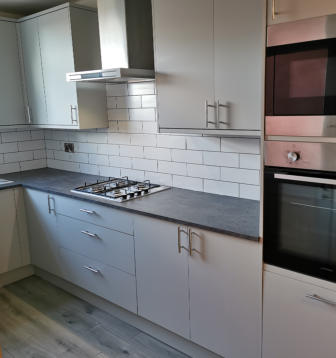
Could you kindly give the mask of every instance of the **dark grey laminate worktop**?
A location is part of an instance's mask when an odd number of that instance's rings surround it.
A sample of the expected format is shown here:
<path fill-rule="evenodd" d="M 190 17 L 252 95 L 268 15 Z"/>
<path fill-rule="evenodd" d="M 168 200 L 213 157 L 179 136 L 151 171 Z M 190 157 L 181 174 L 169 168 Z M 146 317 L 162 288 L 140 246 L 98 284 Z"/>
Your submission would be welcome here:
<path fill-rule="evenodd" d="M 46 168 L 3 175 L 0 178 L 15 181 L 11 184 L 0 186 L 0 190 L 12 187 L 22 186 L 47 192 L 71 197 L 82 200 L 98 202 L 104 205 L 136 213 L 196 227 L 233 236 L 254 240 L 259 240 L 259 202 L 252 200 L 243 199 L 174 188 L 131 201 L 120 203 L 92 197 L 82 197 L 69 191 L 86 183 L 92 183 L 98 180 L 97 176 Z"/>

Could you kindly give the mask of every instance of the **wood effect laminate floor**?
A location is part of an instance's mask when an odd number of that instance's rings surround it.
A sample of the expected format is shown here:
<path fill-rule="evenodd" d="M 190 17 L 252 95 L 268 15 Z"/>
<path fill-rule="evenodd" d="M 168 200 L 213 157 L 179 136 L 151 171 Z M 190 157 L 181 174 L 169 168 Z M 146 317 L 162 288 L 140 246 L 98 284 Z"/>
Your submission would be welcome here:
<path fill-rule="evenodd" d="M 126 357 L 137 358 L 189 358 L 181 353 L 107 313 L 35 276 L 34 276 L 0 289 L 0 345 L 3 351 L 3 358 L 78 358 L 122 358 Z"/>

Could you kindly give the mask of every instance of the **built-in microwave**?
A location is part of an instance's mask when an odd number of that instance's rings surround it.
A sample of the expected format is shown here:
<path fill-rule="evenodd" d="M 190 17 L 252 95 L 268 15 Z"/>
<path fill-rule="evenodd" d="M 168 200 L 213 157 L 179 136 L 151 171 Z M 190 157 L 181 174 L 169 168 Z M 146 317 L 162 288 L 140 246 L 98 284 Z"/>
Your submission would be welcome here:
<path fill-rule="evenodd" d="M 275 142 L 268 141 L 265 148 L 264 197 L 264 259 L 265 263 L 336 282 L 336 143 Z"/>
<path fill-rule="evenodd" d="M 266 119 L 265 132 L 266 136 L 313 136 L 336 137 L 336 15 L 330 15 L 311 19 L 268 26 L 267 37 L 266 68 Z"/>

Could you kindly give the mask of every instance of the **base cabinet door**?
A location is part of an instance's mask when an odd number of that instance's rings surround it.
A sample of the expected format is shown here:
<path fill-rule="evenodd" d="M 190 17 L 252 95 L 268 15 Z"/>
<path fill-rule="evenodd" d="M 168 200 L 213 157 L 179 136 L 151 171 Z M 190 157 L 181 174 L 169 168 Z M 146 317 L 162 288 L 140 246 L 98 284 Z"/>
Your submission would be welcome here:
<path fill-rule="evenodd" d="M 178 251 L 178 226 L 175 224 L 144 217 L 136 217 L 135 222 L 135 248 L 138 302 L 138 311 L 139 315 L 163 327 L 186 338 L 189 338 L 189 308 L 188 285 L 188 266 L 187 253 L 183 248 L 180 254 Z M 181 231 L 181 245 L 187 246 L 187 237 Z"/>
<path fill-rule="evenodd" d="M 286 357 L 305 358 L 334 358 L 336 353 L 336 342 L 335 338 L 336 326 L 336 291 L 334 291 L 269 272 L 265 272 L 264 282 L 263 325 L 263 358 L 282 358 Z"/>
<path fill-rule="evenodd" d="M 262 278 L 261 249 L 259 244 L 255 242 L 191 228 L 193 254 L 189 259 L 190 312 L 191 340 L 196 343 L 226 358 L 261 358 L 261 312 Z"/>

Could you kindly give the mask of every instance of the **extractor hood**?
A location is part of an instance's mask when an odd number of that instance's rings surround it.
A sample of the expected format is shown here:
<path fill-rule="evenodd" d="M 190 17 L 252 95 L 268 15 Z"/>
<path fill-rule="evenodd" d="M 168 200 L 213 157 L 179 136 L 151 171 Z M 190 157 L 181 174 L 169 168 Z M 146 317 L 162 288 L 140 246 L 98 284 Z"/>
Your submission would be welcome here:
<path fill-rule="evenodd" d="M 90 71 L 67 73 L 66 77 L 67 81 L 71 82 L 88 81 L 112 83 L 121 83 L 150 81 L 155 79 L 153 41 L 152 14 L 151 0 L 97 0 L 102 65 L 102 69 L 93 69 Z"/>

